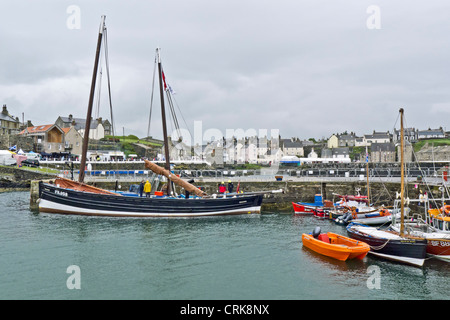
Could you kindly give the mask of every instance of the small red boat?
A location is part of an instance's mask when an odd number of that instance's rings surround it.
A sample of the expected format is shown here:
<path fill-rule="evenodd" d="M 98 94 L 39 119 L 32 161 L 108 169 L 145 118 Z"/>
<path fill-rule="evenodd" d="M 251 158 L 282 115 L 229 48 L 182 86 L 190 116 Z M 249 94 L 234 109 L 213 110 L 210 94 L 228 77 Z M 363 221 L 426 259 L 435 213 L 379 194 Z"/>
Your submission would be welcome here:
<path fill-rule="evenodd" d="M 312 203 L 296 202 L 292 202 L 295 214 L 314 214 L 317 210 L 318 209 L 323 209 L 323 207 L 332 207 L 333 205 L 331 201 L 327 201 L 327 200 L 324 201 L 321 194 L 316 194 L 314 200 L 316 202 Z"/>
<path fill-rule="evenodd" d="M 309 206 L 305 204 L 296 203 L 292 202 L 293 207 L 294 209 L 294 213 L 299 214 L 314 214 L 316 207 L 310 206 Z"/>

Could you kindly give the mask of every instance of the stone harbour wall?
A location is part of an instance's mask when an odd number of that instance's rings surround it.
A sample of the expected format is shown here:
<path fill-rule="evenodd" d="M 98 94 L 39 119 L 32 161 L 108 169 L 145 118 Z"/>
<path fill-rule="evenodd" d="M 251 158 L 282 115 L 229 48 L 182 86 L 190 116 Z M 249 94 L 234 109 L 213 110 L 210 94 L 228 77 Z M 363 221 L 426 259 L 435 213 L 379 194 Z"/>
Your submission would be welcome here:
<path fill-rule="evenodd" d="M 14 166 L 0 166 L 0 191 L 5 191 L 22 189 L 26 189 L 30 188 L 31 180 L 47 179 L 54 178 L 54 176 L 40 173 L 35 171 L 29 170 L 25 168 L 18 168 Z"/>

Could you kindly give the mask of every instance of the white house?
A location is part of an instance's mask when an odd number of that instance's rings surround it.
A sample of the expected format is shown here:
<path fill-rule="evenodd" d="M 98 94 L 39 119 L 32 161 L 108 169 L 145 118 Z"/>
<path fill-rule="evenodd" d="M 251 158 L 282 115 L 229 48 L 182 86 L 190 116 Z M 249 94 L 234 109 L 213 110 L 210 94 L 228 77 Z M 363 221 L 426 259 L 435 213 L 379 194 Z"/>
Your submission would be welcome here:
<path fill-rule="evenodd" d="M 282 139 L 281 142 L 281 147 L 285 156 L 296 156 L 303 157 L 304 155 L 304 151 L 302 142 L 295 138 L 290 138 L 292 139 Z"/>
<path fill-rule="evenodd" d="M 76 130 L 80 133 L 83 138 L 86 125 L 86 119 L 82 118 L 75 118 L 71 115 L 68 117 L 63 117 L 59 116 L 55 122 L 60 128 L 65 128 L 69 127 L 74 126 Z M 104 138 L 105 134 L 105 129 L 103 123 L 106 123 L 101 118 L 96 119 L 91 119 L 89 133 L 89 138 L 97 140 Z"/>
<path fill-rule="evenodd" d="M 391 140 L 391 136 L 389 133 L 389 131 L 385 132 L 377 132 L 373 131 L 373 134 L 365 135 L 364 134 L 364 139 L 368 145 L 371 145 L 373 143 L 389 143 Z"/>

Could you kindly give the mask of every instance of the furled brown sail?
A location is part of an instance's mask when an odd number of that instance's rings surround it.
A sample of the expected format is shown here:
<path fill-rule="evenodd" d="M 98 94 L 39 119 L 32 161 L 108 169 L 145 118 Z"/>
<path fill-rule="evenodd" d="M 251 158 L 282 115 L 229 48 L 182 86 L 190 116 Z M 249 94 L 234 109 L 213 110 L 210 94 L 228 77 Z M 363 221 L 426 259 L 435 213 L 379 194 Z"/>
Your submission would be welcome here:
<path fill-rule="evenodd" d="M 59 187 L 69 189 L 94 193 L 105 194 L 115 195 L 120 196 L 120 194 L 106 190 L 102 189 L 83 183 L 60 177 L 59 177 L 55 179 L 54 184 L 58 186 Z"/>
<path fill-rule="evenodd" d="M 206 193 L 193 185 L 181 179 L 167 170 L 147 160 L 145 160 L 145 167 L 153 171 L 154 173 L 165 176 L 179 186 L 183 188 L 189 192 L 194 194 L 200 197 L 202 197 L 206 196 Z"/>

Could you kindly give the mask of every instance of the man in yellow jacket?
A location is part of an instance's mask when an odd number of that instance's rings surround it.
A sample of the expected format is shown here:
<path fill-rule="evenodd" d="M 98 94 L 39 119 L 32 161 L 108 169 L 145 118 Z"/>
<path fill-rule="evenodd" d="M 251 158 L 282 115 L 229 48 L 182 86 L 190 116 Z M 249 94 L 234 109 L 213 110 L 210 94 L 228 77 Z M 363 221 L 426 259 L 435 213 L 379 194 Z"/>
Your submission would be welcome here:
<path fill-rule="evenodd" d="M 147 180 L 144 186 L 144 192 L 146 196 L 146 197 L 150 197 L 151 187 L 151 185 L 148 180 Z"/>

